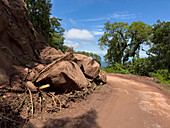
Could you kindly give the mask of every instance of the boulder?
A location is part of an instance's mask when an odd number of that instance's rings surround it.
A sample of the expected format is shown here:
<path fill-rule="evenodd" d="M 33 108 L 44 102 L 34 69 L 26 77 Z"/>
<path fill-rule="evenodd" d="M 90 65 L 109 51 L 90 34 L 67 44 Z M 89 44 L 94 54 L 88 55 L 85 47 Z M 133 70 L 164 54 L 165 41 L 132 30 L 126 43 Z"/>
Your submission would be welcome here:
<path fill-rule="evenodd" d="M 99 75 L 99 81 L 103 83 L 104 85 L 107 81 L 106 72 L 102 71 Z"/>
<path fill-rule="evenodd" d="M 64 58 L 68 60 L 73 60 L 74 59 L 73 52 L 71 55 L 70 52 L 68 52 L 64 54 L 63 54 L 61 50 L 56 50 L 56 49 L 49 46 L 49 47 L 44 48 L 41 52 L 40 55 L 41 60 L 43 60 L 43 62 L 41 63 L 47 64 L 51 63 L 56 60 L 61 58 L 69 54 L 70 55 L 66 57 L 68 58 Z"/>
<path fill-rule="evenodd" d="M 93 78 L 96 78 L 99 74 L 100 70 L 100 66 L 99 63 L 96 62 L 93 58 L 85 56 L 86 55 L 78 54 L 74 54 L 75 60 L 76 58 L 76 63 L 78 64 L 82 71 L 87 77 L 95 79 Z"/>
<path fill-rule="evenodd" d="M 60 91 L 64 91 L 79 90 L 88 86 L 88 83 L 84 75 L 79 67 L 75 62 L 70 61 L 63 61 L 59 62 L 54 65 L 49 69 L 41 74 L 35 82 L 38 83 L 40 82 L 42 84 L 49 84 L 52 86 L 50 87 Z"/>

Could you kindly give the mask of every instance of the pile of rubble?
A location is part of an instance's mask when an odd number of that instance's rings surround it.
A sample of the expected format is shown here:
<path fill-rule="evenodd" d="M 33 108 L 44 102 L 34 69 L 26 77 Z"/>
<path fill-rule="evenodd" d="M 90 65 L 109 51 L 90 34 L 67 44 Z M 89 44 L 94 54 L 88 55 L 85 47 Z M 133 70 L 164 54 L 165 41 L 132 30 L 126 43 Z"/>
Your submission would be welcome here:
<path fill-rule="evenodd" d="M 25 87 L 29 89 L 33 92 L 35 92 L 39 89 L 51 88 L 54 91 L 62 92 L 74 90 L 80 90 L 87 87 L 91 83 L 95 81 L 100 84 L 101 83 L 106 83 L 106 76 L 102 73 L 100 75 L 100 65 L 92 58 L 79 54 L 74 54 L 72 50 L 68 52 L 64 53 L 49 46 L 41 35 L 37 33 L 32 24 L 28 19 L 28 12 L 25 3 L 21 0 L 17 0 L 13 1 L 9 0 L 2 0 L 0 3 L 0 63 L 0 86 L 8 85 L 14 90 L 18 91 L 22 91 Z"/>
<path fill-rule="evenodd" d="M 73 101 L 77 98 L 82 97 L 89 93 L 89 91 L 93 91 L 96 86 L 102 84 L 106 83 L 106 76 L 104 72 L 100 72 L 100 65 L 92 58 L 84 55 L 78 54 L 74 54 L 72 49 L 64 54 L 59 50 L 50 47 L 44 39 L 34 28 L 28 17 L 28 11 L 26 5 L 23 0 L 0 0 L 0 102 L 0 127 L 18 127 L 28 121 L 30 117 L 38 113 L 42 114 L 48 111 L 52 111 L 61 110 L 61 107 L 68 107 L 68 102 Z"/>

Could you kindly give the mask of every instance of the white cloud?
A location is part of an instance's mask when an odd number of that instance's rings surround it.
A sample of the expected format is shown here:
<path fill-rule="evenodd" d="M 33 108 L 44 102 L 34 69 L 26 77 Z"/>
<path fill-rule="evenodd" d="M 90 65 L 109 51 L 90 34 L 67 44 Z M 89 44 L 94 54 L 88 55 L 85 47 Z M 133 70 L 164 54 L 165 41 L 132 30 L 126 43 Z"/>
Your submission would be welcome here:
<path fill-rule="evenodd" d="M 64 42 L 64 46 L 65 44 L 66 46 L 76 48 L 80 48 L 80 47 L 79 43 L 68 40 L 65 40 Z"/>
<path fill-rule="evenodd" d="M 100 54 L 104 55 L 107 54 L 107 51 L 91 51 L 85 50 L 85 52 L 93 53 L 96 54 Z"/>
<path fill-rule="evenodd" d="M 121 12 L 113 13 L 110 18 L 110 19 L 114 18 L 115 19 L 132 19 L 136 18 L 136 15 L 128 12 L 129 11 L 124 11 L 126 12 Z"/>
<path fill-rule="evenodd" d="M 107 19 L 106 17 L 98 17 L 100 18 L 88 19 L 82 19 L 79 21 L 99 21 Z"/>
<path fill-rule="evenodd" d="M 103 35 L 104 33 L 105 32 L 97 31 L 92 31 L 93 35 Z"/>
<path fill-rule="evenodd" d="M 102 28 L 103 30 L 104 25 L 95 25 L 94 27 L 98 28 Z"/>
<path fill-rule="evenodd" d="M 78 29 L 73 29 L 75 28 L 68 30 L 70 31 L 65 32 L 65 38 L 68 39 L 72 39 L 87 40 L 94 40 L 94 36 L 87 30 L 83 29 L 82 30 Z"/>
<path fill-rule="evenodd" d="M 94 45 L 96 43 L 92 42 L 82 42 L 79 44 L 84 45 Z"/>
<path fill-rule="evenodd" d="M 97 29 L 93 29 L 93 31 L 103 31 L 103 29 L 99 28 L 95 28 Z"/>
<path fill-rule="evenodd" d="M 83 19 L 79 21 L 100 21 L 104 20 L 117 19 L 132 19 L 136 18 L 136 15 L 132 13 L 129 13 L 128 11 L 125 11 L 121 12 L 116 12 L 110 15 L 109 15 L 102 17 L 91 19 Z"/>
<path fill-rule="evenodd" d="M 77 22 L 75 20 L 71 19 L 68 20 L 72 23 L 72 24 L 77 26 Z"/>

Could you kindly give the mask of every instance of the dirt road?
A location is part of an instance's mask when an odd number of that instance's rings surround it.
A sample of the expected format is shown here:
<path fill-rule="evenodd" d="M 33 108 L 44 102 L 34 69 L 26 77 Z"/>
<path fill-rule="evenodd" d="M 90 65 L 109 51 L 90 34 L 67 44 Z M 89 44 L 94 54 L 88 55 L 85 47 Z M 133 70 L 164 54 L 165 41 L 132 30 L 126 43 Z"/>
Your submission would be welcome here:
<path fill-rule="evenodd" d="M 108 82 L 106 85 L 99 87 L 91 94 L 83 100 L 79 102 L 75 102 L 70 108 L 64 109 L 58 114 L 53 116 L 50 114 L 44 116 L 45 120 L 37 119 L 30 120 L 30 124 L 36 128 L 170 128 L 170 97 L 169 93 L 166 93 L 157 87 L 161 85 L 155 83 L 147 79 L 151 79 L 150 78 L 138 76 L 129 75 L 111 74 L 107 75 Z M 29 128 L 27 126 L 23 128 Z"/>
<path fill-rule="evenodd" d="M 168 104 L 169 100 L 168 97 L 163 94 L 162 93 L 158 88 L 133 80 L 127 79 L 117 76 L 112 75 L 108 75 L 107 77 L 108 79 L 108 83 L 112 86 L 113 90 L 112 94 L 109 96 L 97 110 L 97 117 L 96 121 L 99 127 L 104 128 L 170 128 L 170 104 Z"/>

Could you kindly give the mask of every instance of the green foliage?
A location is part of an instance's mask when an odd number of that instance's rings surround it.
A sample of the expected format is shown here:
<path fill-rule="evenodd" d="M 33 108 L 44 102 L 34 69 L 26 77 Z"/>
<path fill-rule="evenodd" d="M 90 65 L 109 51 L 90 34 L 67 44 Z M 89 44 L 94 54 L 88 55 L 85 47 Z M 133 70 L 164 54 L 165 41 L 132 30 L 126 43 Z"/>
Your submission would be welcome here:
<path fill-rule="evenodd" d="M 112 24 L 109 22 L 105 23 L 104 31 L 105 31 L 103 36 L 99 39 L 99 45 L 102 49 L 104 48 L 108 48 L 107 53 L 105 56 L 106 61 L 111 67 L 105 68 L 107 69 L 101 69 L 104 70 L 110 73 L 132 74 L 137 75 L 154 77 L 158 79 L 158 82 L 165 84 L 170 84 L 170 22 L 164 22 L 157 21 L 157 24 L 154 24 L 152 27 L 140 21 L 138 22 L 134 22 L 130 25 L 127 23 L 120 22 L 116 22 Z M 145 52 L 149 55 L 148 58 L 139 58 L 140 44 L 150 44 L 150 49 Z M 130 57 L 134 57 L 133 58 L 131 62 L 127 62 L 129 58 Z M 123 65 L 122 63 L 123 60 Z"/>
<path fill-rule="evenodd" d="M 48 42 L 50 41 L 50 34 L 49 34 L 51 26 L 50 19 L 51 12 L 50 14 L 50 12 L 52 7 L 51 0 L 25 0 L 25 1 L 27 5 L 27 7 L 29 11 L 29 17 L 35 28 L 39 33 L 43 35 Z"/>
<path fill-rule="evenodd" d="M 129 62 L 123 65 L 116 63 L 115 62 L 114 66 L 103 69 L 100 69 L 106 71 L 108 73 L 114 73 L 127 74 L 131 74 L 145 76 L 153 77 L 157 79 L 159 83 L 165 84 L 169 84 L 170 86 L 170 73 L 168 73 L 168 70 L 154 70 L 154 66 L 152 65 L 151 64 L 151 60 L 148 59 L 150 58 L 140 58 L 138 59 L 134 58 L 133 57 L 132 62 Z"/>
<path fill-rule="evenodd" d="M 104 69 L 105 72 L 110 73 L 116 73 L 125 74 L 129 74 L 131 73 L 120 64 L 116 63 L 115 62 L 114 66 L 110 67 Z"/>
<path fill-rule="evenodd" d="M 116 62 L 120 64 L 121 62 L 121 60 L 123 56 L 123 54 L 127 46 L 128 39 L 127 38 L 127 33 L 128 23 L 118 22 L 116 22 L 112 24 L 109 21 L 105 23 L 104 30 L 105 31 L 103 36 L 99 39 L 99 45 L 101 49 L 106 48 L 104 47 L 108 47 L 107 54 L 106 53 L 105 58 L 106 62 L 112 65 L 114 65 L 115 62 L 116 64 Z"/>
<path fill-rule="evenodd" d="M 99 55 L 92 53 L 83 51 L 79 51 L 75 53 L 77 54 L 81 54 L 85 55 L 89 57 L 91 57 L 101 65 L 101 57 Z"/>
<path fill-rule="evenodd" d="M 151 60 L 148 59 L 150 58 L 137 58 L 139 59 L 134 58 L 133 57 L 132 62 L 127 62 L 129 63 L 124 64 L 124 66 L 131 74 L 145 76 L 149 76 L 149 73 L 154 71 L 154 68 L 151 64 Z"/>
<path fill-rule="evenodd" d="M 112 25 L 109 21 L 104 24 L 104 34 L 99 40 L 99 45 L 101 49 L 108 48 L 107 53 L 105 56 L 105 59 L 108 64 L 113 65 L 115 64 L 113 63 L 117 63 L 121 64 L 123 59 L 124 64 L 127 60 L 128 62 L 129 57 L 135 57 L 136 54 L 138 58 L 139 56 L 140 45 L 144 43 L 144 42 L 148 42 L 149 36 L 151 32 L 151 26 L 148 25 L 140 21 L 138 22 L 133 22 L 130 26 L 128 23 L 118 22 L 114 22 Z"/>
<path fill-rule="evenodd" d="M 68 47 L 64 45 L 64 40 L 63 33 L 57 33 L 59 34 L 55 33 L 50 34 L 52 35 L 52 38 L 50 43 L 49 43 L 51 47 L 53 47 L 58 50 L 59 49 L 63 52 L 67 52 L 65 51 L 69 48 Z"/>
<path fill-rule="evenodd" d="M 155 64 L 154 63 L 155 67 L 155 68 L 160 69 L 168 69 L 168 70 L 170 74 L 170 22 L 162 22 L 158 21 L 156 22 L 158 23 L 153 25 L 153 31 L 152 29 L 153 35 L 153 36 L 151 40 L 152 41 L 151 45 L 151 49 L 150 47 L 149 52 L 150 56 Z"/>
<path fill-rule="evenodd" d="M 154 67 L 151 65 L 151 61 L 147 58 L 140 58 L 136 59 L 135 56 L 132 60 L 132 62 L 127 62 L 123 64 L 125 65 L 123 65 L 116 63 L 110 68 L 106 68 L 105 70 L 111 73 L 111 72 L 114 73 L 129 74 L 139 75 L 144 76 L 149 76 L 149 73 L 154 71 Z"/>
<path fill-rule="evenodd" d="M 60 21 L 62 21 L 63 20 L 58 18 L 52 17 L 51 19 L 51 12 L 50 12 L 52 7 L 51 0 L 25 0 L 29 12 L 29 16 L 30 20 L 33 24 L 36 30 L 45 37 L 46 41 L 53 47 L 57 49 L 61 49 L 64 53 L 67 48 L 68 47 L 64 46 L 64 39 L 63 35 L 65 30 L 61 27 Z"/>
<path fill-rule="evenodd" d="M 164 84 L 169 84 L 170 86 L 170 73 L 168 73 L 168 70 L 157 70 L 156 72 L 152 73 L 150 73 L 150 76 L 158 79 L 158 82 Z"/>

